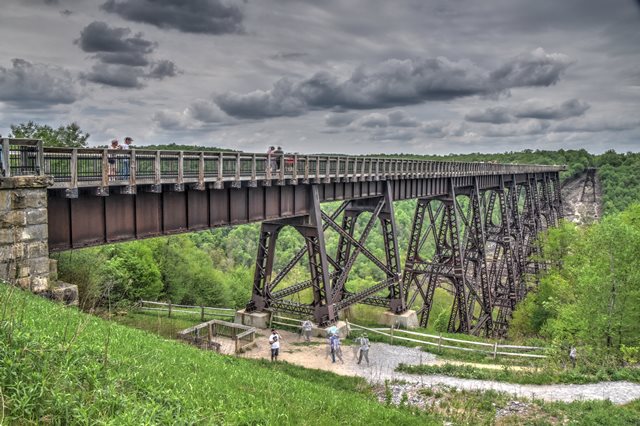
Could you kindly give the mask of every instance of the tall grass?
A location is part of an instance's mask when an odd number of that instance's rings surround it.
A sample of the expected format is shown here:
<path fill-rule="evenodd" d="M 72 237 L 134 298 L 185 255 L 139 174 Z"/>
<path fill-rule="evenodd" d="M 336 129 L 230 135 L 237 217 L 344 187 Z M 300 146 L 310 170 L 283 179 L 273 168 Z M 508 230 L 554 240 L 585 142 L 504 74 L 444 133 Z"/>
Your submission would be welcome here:
<path fill-rule="evenodd" d="M 367 385 L 361 380 L 306 370 L 284 364 L 272 365 L 207 352 L 66 308 L 40 298 L 0 284 L 0 390 L 3 421 L 8 424 L 239 424 L 420 424 L 435 424 L 435 417 L 427 413 L 398 408 L 387 408 L 378 403 Z"/>

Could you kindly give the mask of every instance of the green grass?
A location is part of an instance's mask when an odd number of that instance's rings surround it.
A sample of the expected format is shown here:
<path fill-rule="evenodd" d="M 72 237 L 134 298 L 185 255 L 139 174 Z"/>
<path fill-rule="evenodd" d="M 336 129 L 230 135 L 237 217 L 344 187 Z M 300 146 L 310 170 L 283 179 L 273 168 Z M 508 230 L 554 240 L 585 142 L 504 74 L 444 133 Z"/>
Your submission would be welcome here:
<path fill-rule="evenodd" d="M 570 383 L 577 384 L 607 381 L 624 381 L 640 382 L 640 368 L 625 368 L 611 369 L 603 368 L 594 372 L 578 368 L 572 369 L 554 369 L 548 368 L 529 370 L 517 370 L 506 367 L 499 369 L 486 369 L 469 366 L 446 364 L 438 366 L 428 365 L 410 365 L 400 364 L 396 370 L 402 372 L 411 374 L 438 375 L 443 375 L 462 378 L 498 381 L 521 384 L 547 384 Z"/>
<path fill-rule="evenodd" d="M 550 425 L 595 425 L 622 426 L 638 425 L 640 421 L 640 405 L 638 401 L 622 406 L 615 405 L 608 401 L 582 401 L 570 403 L 551 403 L 540 400 L 528 400 L 517 398 L 505 393 L 493 391 L 481 391 L 459 390 L 444 386 L 424 387 L 420 392 L 427 401 L 426 408 L 454 422 L 454 424 L 475 426 L 480 425 L 533 425 L 537 426 Z M 517 414 L 496 417 L 496 411 L 509 405 L 513 401 L 521 401 L 526 403 L 526 409 Z"/>
<path fill-rule="evenodd" d="M 369 387 L 362 380 L 304 369 L 283 363 L 271 364 L 218 355 L 79 312 L 0 284 L 0 387 L 3 406 L 0 423 L 15 424 L 248 424 L 435 424 L 436 417 L 428 413 L 407 409 L 385 407 L 377 402 Z"/>

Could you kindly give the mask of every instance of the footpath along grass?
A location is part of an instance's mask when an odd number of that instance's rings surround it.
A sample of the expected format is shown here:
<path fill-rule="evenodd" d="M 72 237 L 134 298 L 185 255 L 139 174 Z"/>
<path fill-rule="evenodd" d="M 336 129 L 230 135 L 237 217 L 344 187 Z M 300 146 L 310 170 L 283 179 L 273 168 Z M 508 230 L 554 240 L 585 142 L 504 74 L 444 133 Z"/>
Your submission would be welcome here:
<path fill-rule="evenodd" d="M 424 412 L 380 405 L 364 381 L 307 370 L 284 364 L 276 366 L 223 356 L 201 350 L 66 308 L 0 283 L 0 424 L 225 424 L 436 424 L 436 417 Z"/>
<path fill-rule="evenodd" d="M 584 370 L 580 368 L 554 369 L 549 368 L 526 370 L 526 371 L 510 369 L 506 366 L 501 369 L 486 369 L 469 366 L 448 364 L 442 365 L 411 365 L 401 364 L 397 367 L 396 371 L 412 374 L 429 375 L 443 375 L 461 378 L 497 381 L 520 384 L 534 384 L 538 385 L 549 384 L 574 384 L 595 383 L 605 381 L 623 381 L 640 382 L 640 368 L 625 368 L 609 369 L 605 368 L 595 371 Z"/>

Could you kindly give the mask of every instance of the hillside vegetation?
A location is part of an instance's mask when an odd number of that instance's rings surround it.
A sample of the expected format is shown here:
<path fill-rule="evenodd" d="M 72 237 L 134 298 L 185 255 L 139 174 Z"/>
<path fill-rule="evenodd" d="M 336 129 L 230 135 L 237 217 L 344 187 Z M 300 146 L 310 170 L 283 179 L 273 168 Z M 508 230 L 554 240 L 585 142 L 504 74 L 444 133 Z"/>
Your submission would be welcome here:
<path fill-rule="evenodd" d="M 28 424 L 43 423 L 66 424 L 302 424 L 435 424 L 435 418 L 423 413 L 381 405 L 376 400 L 363 379 L 348 378 L 282 364 L 277 367 L 203 351 L 174 341 L 170 341 L 69 309 L 0 283 L 0 393 L 2 404 L 0 424 Z"/>

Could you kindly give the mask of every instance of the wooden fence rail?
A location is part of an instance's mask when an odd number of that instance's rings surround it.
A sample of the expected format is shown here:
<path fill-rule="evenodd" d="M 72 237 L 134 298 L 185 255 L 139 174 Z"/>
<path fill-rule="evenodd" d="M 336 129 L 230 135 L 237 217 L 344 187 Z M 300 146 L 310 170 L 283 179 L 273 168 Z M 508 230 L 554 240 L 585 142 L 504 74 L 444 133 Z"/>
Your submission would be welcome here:
<path fill-rule="evenodd" d="M 200 321 L 205 321 L 205 317 L 233 318 L 235 314 L 235 310 L 230 308 L 212 307 L 200 306 L 184 305 L 160 302 L 140 300 L 136 306 L 138 310 L 145 311 L 152 311 L 167 312 L 169 319 L 173 313 L 185 313 L 195 315 L 200 314 Z"/>
<path fill-rule="evenodd" d="M 462 351 L 483 353 L 491 355 L 495 358 L 499 355 L 542 359 L 547 357 L 546 355 L 531 353 L 509 352 L 503 350 L 516 349 L 523 351 L 546 351 L 544 347 L 508 345 L 501 345 L 496 342 L 492 343 L 486 342 L 480 342 L 457 339 L 406 330 L 402 329 L 386 328 L 369 328 L 352 323 L 348 323 L 352 327 L 388 337 L 393 341 L 395 339 L 412 342 L 434 347 Z M 443 342 L 453 342 L 465 345 L 488 347 L 492 349 L 489 350 L 443 344 Z M 405 337 L 398 334 L 406 334 L 417 337 L 421 337 L 424 339 Z M 431 339 L 436 341 L 426 340 L 426 339 Z"/>

